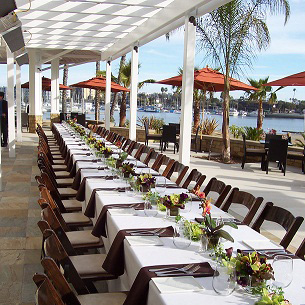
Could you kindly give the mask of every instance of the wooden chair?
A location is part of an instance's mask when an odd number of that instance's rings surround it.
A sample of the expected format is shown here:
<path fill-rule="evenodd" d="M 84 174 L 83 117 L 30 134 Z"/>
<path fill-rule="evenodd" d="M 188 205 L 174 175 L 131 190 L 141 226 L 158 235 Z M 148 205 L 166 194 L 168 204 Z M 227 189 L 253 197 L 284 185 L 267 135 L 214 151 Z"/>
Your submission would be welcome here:
<path fill-rule="evenodd" d="M 136 143 L 135 141 L 131 141 L 127 149 L 126 148 L 126 152 L 130 155 L 131 155 L 133 150 L 134 150 Z"/>
<path fill-rule="evenodd" d="M 286 233 L 280 243 L 285 249 L 287 248 L 301 225 L 304 219 L 304 218 L 299 216 L 295 217 L 287 210 L 278 206 L 274 206 L 272 202 L 267 202 L 264 208 L 255 222 L 252 227 L 255 230 L 259 232 L 262 225 L 265 220 L 274 222 L 280 225 L 285 229 Z"/>
<path fill-rule="evenodd" d="M 173 174 L 176 173 L 177 173 L 177 178 L 175 182 L 177 185 L 181 185 L 180 184 L 183 179 L 189 168 L 189 167 L 184 165 L 181 163 L 177 161 L 174 161 L 173 166 L 171 166 L 171 167 L 166 174 L 166 176 L 163 172 L 163 176 L 164 176 L 169 179 L 173 180 L 172 177 Z"/>
<path fill-rule="evenodd" d="M 36 300 L 35 304 L 40 305 L 65 305 L 60 296 L 50 281 L 45 274 L 40 274 L 36 273 L 33 277 L 33 280 L 37 287 L 36 298 Z"/>
<path fill-rule="evenodd" d="M 37 223 L 42 233 L 47 229 L 52 229 L 56 234 L 62 244 L 69 255 L 76 255 L 78 250 L 84 251 L 90 249 L 98 249 L 104 247 L 103 241 L 99 238 L 92 235 L 90 230 L 74 231 L 66 231 L 56 216 L 49 204 L 43 209 L 41 213 L 42 219 Z"/>
<path fill-rule="evenodd" d="M 214 177 L 213 179 L 212 177 L 206 186 L 203 191 L 207 197 L 210 192 L 214 192 L 218 193 L 218 197 L 217 198 L 213 203 L 216 207 L 220 207 L 227 196 L 231 189 L 231 185 L 227 185 L 223 182 Z"/>
<path fill-rule="evenodd" d="M 242 222 L 246 225 L 249 225 L 254 217 L 258 209 L 263 201 L 263 197 L 258 197 L 256 198 L 251 194 L 247 192 L 241 191 L 237 188 L 233 188 L 233 189 L 228 198 L 223 205 L 221 209 L 227 213 L 232 203 L 244 205 L 249 211 Z"/>
<path fill-rule="evenodd" d="M 134 158 L 137 158 L 135 159 L 140 160 L 142 154 L 144 150 L 145 146 L 144 144 L 140 144 L 138 148 L 137 149 L 136 154 L 135 152 Z"/>
<path fill-rule="evenodd" d="M 146 155 L 146 156 L 143 162 L 144 164 L 148 165 L 148 164 L 152 157 L 154 152 L 156 151 L 152 148 L 150 148 Z M 148 148 L 147 145 L 146 147 Z"/>
<path fill-rule="evenodd" d="M 191 190 L 200 188 L 201 187 L 203 183 L 206 178 L 206 176 L 201 174 L 198 170 L 194 169 L 193 169 L 188 176 L 184 182 L 181 187 L 187 189 L 189 189 L 191 182 L 193 182 L 195 183 L 194 187 L 191 188 Z"/>
<path fill-rule="evenodd" d="M 59 293 L 60 297 L 64 300 L 67 305 L 84 305 L 88 304 L 93 305 L 111 305 L 109 304 L 121 305 L 124 303 L 127 294 L 125 292 L 99 293 L 89 294 L 89 292 L 85 285 L 81 282 L 78 283 L 78 287 L 74 287 L 76 291 L 81 288 L 82 294 L 77 296 L 71 288 L 67 281 L 61 272 L 56 263 L 52 258 L 47 257 L 40 261 L 46 273 Z"/>
<path fill-rule="evenodd" d="M 303 241 L 297 250 L 296 253 L 296 255 L 302 259 L 303 260 L 305 260 L 305 237 Z"/>
<path fill-rule="evenodd" d="M 149 140 L 160 141 L 160 146 L 161 144 L 161 139 L 162 135 L 160 134 L 149 134 L 149 131 L 148 124 L 145 120 L 144 124 L 145 132 L 145 145 L 148 145 L 148 142 Z"/>
<path fill-rule="evenodd" d="M 305 146 L 302 153 L 299 153 L 295 151 L 288 151 L 287 155 L 287 159 L 294 160 L 298 160 L 302 162 L 302 171 L 304 175 L 305 173 Z"/>
<path fill-rule="evenodd" d="M 242 163 L 241 166 L 243 170 L 248 156 L 249 157 L 261 157 L 261 169 L 264 169 L 265 165 L 265 161 L 266 151 L 264 148 L 258 149 L 251 149 L 246 147 L 246 138 L 245 134 L 242 135 L 243 139 L 243 146 L 244 154 L 242 159 Z"/>
<path fill-rule="evenodd" d="M 56 235 L 53 230 L 45 230 L 43 234 L 44 238 L 44 247 L 46 255 L 50 257 L 59 263 L 65 272 L 65 277 L 69 279 L 73 286 L 77 289 L 79 282 L 83 282 L 87 288 L 91 293 L 96 293 L 97 291 L 93 283 L 93 282 L 103 280 L 109 280 L 117 278 L 117 277 L 113 275 L 106 272 L 102 267 L 103 264 L 106 258 L 106 254 L 93 254 L 70 256 L 67 253 Z M 84 293 L 84 291 L 76 291 L 79 293 Z"/>
<path fill-rule="evenodd" d="M 172 175 L 172 170 L 174 166 L 175 160 L 171 159 L 167 157 L 165 158 L 164 158 L 166 166 L 162 174 L 162 176 L 166 177 L 166 178 L 170 179 L 171 173 Z"/>
<path fill-rule="evenodd" d="M 158 154 L 154 162 L 151 167 L 153 170 L 158 171 L 159 171 L 165 157 L 163 154 Z"/>

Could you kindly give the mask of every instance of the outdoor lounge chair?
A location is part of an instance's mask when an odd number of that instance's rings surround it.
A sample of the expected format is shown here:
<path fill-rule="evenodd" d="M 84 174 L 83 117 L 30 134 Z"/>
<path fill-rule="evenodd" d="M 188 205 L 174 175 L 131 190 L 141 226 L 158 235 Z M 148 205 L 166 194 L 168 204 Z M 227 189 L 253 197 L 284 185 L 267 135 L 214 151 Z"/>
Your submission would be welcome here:
<path fill-rule="evenodd" d="M 148 145 L 148 141 L 151 140 L 155 140 L 160 141 L 160 146 L 161 144 L 161 139 L 162 135 L 160 134 L 150 134 L 149 132 L 148 123 L 146 122 L 144 122 L 145 134 L 145 145 Z"/>

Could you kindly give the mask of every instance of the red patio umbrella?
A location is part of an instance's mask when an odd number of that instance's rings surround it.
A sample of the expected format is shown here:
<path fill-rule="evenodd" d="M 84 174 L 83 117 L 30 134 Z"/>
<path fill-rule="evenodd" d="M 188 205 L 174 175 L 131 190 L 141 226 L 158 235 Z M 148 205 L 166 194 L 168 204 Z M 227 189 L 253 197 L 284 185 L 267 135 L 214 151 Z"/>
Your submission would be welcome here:
<path fill-rule="evenodd" d="M 207 91 L 211 91 L 218 92 L 223 91 L 224 87 L 224 75 L 221 73 L 210 68 L 207 67 L 200 70 L 194 71 L 194 88 L 203 90 Z M 257 90 L 256 88 L 246 84 L 240 81 L 230 77 L 230 91 L 237 90 L 242 90 L 246 91 L 251 90 Z M 157 83 L 170 85 L 175 86 L 182 86 L 182 74 L 174 77 L 162 80 L 157 82 Z"/>
<path fill-rule="evenodd" d="M 305 86 L 305 71 L 303 72 L 302 72 L 285 77 L 281 79 L 276 80 L 265 84 L 262 86 L 284 86 L 282 87 L 289 86 Z"/>
<path fill-rule="evenodd" d="M 106 86 L 106 78 L 102 76 L 98 76 L 100 77 L 95 77 L 88 80 L 84 81 L 74 84 L 70 85 L 72 87 L 87 88 L 97 90 L 105 90 Z M 111 91 L 116 92 L 122 91 L 129 92 L 130 90 L 114 82 L 111 82 Z"/>
<path fill-rule="evenodd" d="M 42 90 L 45 91 L 51 91 L 51 79 L 44 77 L 42 77 Z M 60 90 L 71 90 L 71 88 L 62 84 L 60 84 L 59 87 Z M 21 88 L 27 88 L 28 90 L 29 86 L 29 82 L 27 82 L 23 84 L 22 83 Z"/>

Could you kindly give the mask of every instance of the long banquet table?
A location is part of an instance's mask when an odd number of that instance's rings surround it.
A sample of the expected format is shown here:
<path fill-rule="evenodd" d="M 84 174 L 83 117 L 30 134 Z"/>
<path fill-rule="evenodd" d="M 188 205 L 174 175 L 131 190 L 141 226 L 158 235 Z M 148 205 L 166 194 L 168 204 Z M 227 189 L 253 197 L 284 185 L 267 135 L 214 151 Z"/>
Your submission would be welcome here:
<path fill-rule="evenodd" d="M 130 246 L 126 239 L 124 241 L 125 273 L 116 280 L 108 281 L 109 291 L 130 290 L 130 289 L 140 269 L 147 266 L 173 264 L 207 262 L 213 267 L 215 263 L 208 254 L 198 254 L 199 243 L 194 241 L 188 249 L 179 249 L 174 246 L 172 237 L 162 237 L 163 246 Z M 152 280 L 149 284 L 148 305 L 164 304 L 168 305 L 203 304 L 203 302 L 207 304 L 254 304 L 257 299 L 239 287 L 229 296 L 220 296 L 212 289 L 212 277 L 195 278 L 204 288 L 198 292 L 182 292 L 177 294 L 167 293 L 160 293 Z M 137 211 L 135 216 L 115 216 L 107 211 L 107 238 L 103 238 L 106 253 L 108 252 L 113 241 L 120 230 L 126 229 L 160 227 L 175 226 L 173 222 L 165 218 L 165 214 L 160 211 L 156 217 L 146 217 L 143 211 Z M 93 176 L 104 170 L 97 170 L 103 164 L 99 162 L 81 162 L 85 159 L 89 160 L 95 157 L 85 155 L 81 156 L 77 155 L 77 151 L 84 148 L 86 144 L 81 144 L 70 133 L 66 126 L 59 124 L 54 125 L 63 138 L 69 154 L 73 154 L 73 164 L 77 161 L 76 169 L 82 171 L 81 179 L 91 174 Z M 293 282 L 284 290 L 285 296 L 293 305 L 305 305 L 305 262 L 300 259 L 293 259 Z M 104 205 L 112 204 L 136 203 L 143 201 L 139 196 L 129 197 L 124 193 L 111 190 L 96 191 L 96 208 L 93 223 L 95 223 Z M 243 240 L 267 241 L 267 238 L 245 225 L 239 225 L 237 230 L 226 226 L 226 228 L 234 238 L 234 243 L 224 242 L 224 248 L 233 247 L 234 251 L 238 249 L 249 250 Z M 85 194 L 85 199 L 83 203 L 83 211 L 84 211 L 93 190 L 100 187 L 112 187 L 114 182 L 121 186 L 122 180 L 109 181 L 100 178 L 86 179 Z M 194 201 L 190 212 L 181 214 L 187 219 L 193 219 L 201 216 L 198 203 Z M 213 205 L 212 210 L 213 217 L 234 218 Z M 166 193 L 180 193 L 183 189 L 166 189 Z M 105 141 L 106 144 L 114 148 L 113 144 Z M 141 166 L 145 166 L 142 162 Z"/>

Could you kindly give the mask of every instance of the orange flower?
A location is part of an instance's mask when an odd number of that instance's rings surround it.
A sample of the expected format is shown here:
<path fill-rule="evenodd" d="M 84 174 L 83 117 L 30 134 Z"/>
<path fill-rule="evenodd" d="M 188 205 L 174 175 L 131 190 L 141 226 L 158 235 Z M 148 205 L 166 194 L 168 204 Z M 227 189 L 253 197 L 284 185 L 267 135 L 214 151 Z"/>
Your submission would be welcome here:
<path fill-rule="evenodd" d="M 209 200 L 206 200 L 202 207 L 203 207 L 203 211 L 202 216 L 206 216 L 206 214 L 210 214 L 211 212 L 211 204 Z"/>

